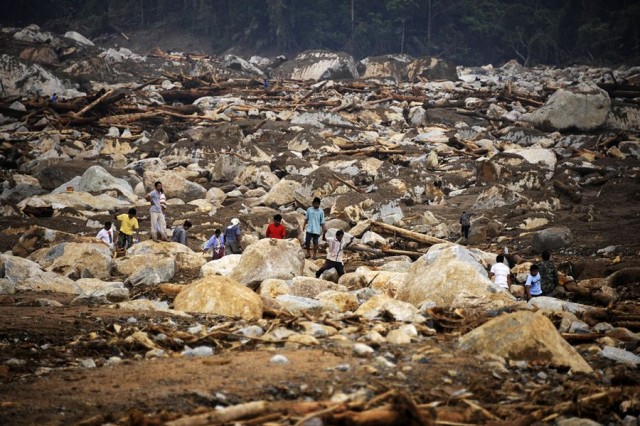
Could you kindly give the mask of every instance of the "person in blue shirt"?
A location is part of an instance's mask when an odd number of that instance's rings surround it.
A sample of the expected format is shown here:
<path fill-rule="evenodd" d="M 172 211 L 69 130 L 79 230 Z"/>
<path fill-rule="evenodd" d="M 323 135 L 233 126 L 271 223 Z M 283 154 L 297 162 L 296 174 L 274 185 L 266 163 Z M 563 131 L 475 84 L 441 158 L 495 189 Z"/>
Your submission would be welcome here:
<path fill-rule="evenodd" d="M 303 227 L 306 231 L 305 238 L 305 248 L 307 257 L 310 257 L 310 245 L 313 240 L 313 259 L 317 259 L 317 254 L 320 236 L 325 230 L 325 221 L 324 212 L 320 207 L 321 202 L 320 198 L 315 197 L 312 203 L 312 207 L 309 207 L 306 212 L 305 221 Z"/>
<path fill-rule="evenodd" d="M 232 254 L 241 254 L 243 250 L 241 244 L 241 235 L 240 222 L 238 218 L 233 218 L 230 225 L 225 229 L 224 237 L 225 249 L 225 253 Z"/>
<path fill-rule="evenodd" d="M 221 259 L 225 254 L 225 242 L 224 237 L 221 233 L 220 229 L 216 229 L 213 236 L 204 244 L 203 250 L 205 253 L 212 248 L 212 260 Z"/>
<path fill-rule="evenodd" d="M 532 265 L 530 268 L 530 272 L 527 277 L 525 284 L 525 286 L 527 301 L 533 297 L 537 297 L 542 295 L 541 282 L 541 278 L 539 273 L 539 269 L 537 265 Z"/>

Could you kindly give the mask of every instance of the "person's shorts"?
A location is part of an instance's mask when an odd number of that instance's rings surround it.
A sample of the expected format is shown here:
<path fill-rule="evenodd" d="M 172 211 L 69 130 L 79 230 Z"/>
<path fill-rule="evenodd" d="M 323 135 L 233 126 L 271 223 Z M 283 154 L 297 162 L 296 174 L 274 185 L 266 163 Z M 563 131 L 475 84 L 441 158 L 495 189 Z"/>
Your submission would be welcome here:
<path fill-rule="evenodd" d="M 306 232 L 305 239 L 305 246 L 308 247 L 313 240 L 313 245 L 318 245 L 320 236 L 321 235 L 317 234 Z"/>

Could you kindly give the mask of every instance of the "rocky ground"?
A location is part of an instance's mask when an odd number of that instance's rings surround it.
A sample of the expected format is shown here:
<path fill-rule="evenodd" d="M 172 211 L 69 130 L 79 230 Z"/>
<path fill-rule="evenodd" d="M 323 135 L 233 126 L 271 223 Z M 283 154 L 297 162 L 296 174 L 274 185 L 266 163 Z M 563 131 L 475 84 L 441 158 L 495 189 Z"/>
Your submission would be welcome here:
<path fill-rule="evenodd" d="M 163 51 L 135 52 L 97 47 L 78 34 L 54 35 L 32 27 L 0 31 L 2 94 L 0 101 L 0 156 L 2 183 L 0 229 L 0 419 L 3 424 L 349 424 L 637 424 L 640 412 L 639 375 L 640 188 L 640 68 L 523 68 L 513 61 L 501 67 L 460 68 L 435 59 L 388 56 L 355 61 L 344 53 L 308 51 L 295 58 L 221 58 Z M 347 274 L 339 278 L 331 271 L 313 278 L 323 260 L 308 259 L 300 246 L 305 209 L 315 195 L 321 198 L 330 234 L 341 228 L 356 241 L 345 254 Z M 149 241 L 148 205 L 143 197 L 159 179 L 167 190 L 169 232 L 188 218 L 193 224 L 188 246 Z M 137 206 L 143 240 L 118 257 L 94 238 L 104 221 L 132 206 Z M 538 261 L 541 250 L 550 250 L 562 277 L 552 297 L 523 302 L 521 286 L 531 263 Z M 224 228 L 234 216 L 241 220 L 244 253 L 212 262 L 200 249 L 215 228 Z M 512 295 L 494 286 L 486 272 L 506 246 L 516 284 Z M 288 240 L 264 240 L 264 229 L 274 213 L 284 215 Z M 470 239 L 461 239 L 458 218 L 463 210 L 473 213 Z"/>

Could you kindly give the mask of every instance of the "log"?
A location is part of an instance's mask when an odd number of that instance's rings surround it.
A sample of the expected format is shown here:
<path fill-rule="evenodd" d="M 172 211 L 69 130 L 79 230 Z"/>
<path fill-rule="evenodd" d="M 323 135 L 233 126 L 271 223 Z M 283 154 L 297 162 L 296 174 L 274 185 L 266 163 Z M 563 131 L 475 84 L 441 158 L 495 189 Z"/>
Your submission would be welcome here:
<path fill-rule="evenodd" d="M 268 413 L 269 403 L 266 401 L 256 401 L 228 407 L 218 410 L 212 411 L 202 414 L 186 417 L 166 423 L 167 426 L 201 426 L 220 423 L 229 423 L 244 418 L 254 417 Z"/>
<path fill-rule="evenodd" d="M 562 337 L 568 342 L 573 344 L 576 343 L 580 343 L 591 342 L 600 338 L 604 335 L 600 333 L 561 333 Z"/>
<path fill-rule="evenodd" d="M 371 223 L 372 227 L 381 229 L 381 230 L 389 232 L 394 233 L 404 238 L 408 239 L 425 244 L 430 245 L 445 243 L 450 243 L 450 241 L 433 237 L 415 232 L 381 222 L 375 221 Z"/>
<path fill-rule="evenodd" d="M 373 254 L 377 256 L 382 257 L 389 255 L 405 255 L 413 258 L 417 258 L 425 254 L 424 253 L 411 251 L 392 249 L 388 248 L 378 249 L 367 246 L 360 244 L 356 244 L 358 245 L 353 245 L 346 249 L 348 250 Z"/>
<path fill-rule="evenodd" d="M 90 110 L 92 109 L 98 105 L 113 94 L 115 90 L 111 89 L 95 100 L 86 106 L 76 113 L 74 114 L 78 117 L 80 117 Z"/>

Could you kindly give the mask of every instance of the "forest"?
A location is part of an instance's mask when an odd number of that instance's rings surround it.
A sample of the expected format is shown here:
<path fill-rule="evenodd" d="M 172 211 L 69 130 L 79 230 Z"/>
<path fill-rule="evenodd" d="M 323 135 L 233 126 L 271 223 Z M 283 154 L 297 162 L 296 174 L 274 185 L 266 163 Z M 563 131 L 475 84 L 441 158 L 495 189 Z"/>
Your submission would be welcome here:
<path fill-rule="evenodd" d="M 627 0 L 415 0 L 89 0 L 22 0 L 5 3 L 0 21 L 4 26 L 21 26 L 36 23 L 48 29 L 63 31 L 75 29 L 91 37 L 114 31 L 134 31 L 140 29 L 183 31 L 209 41 L 212 53 L 221 53 L 231 48 L 262 55 L 285 54 L 291 55 L 304 50 L 321 48 L 348 52 L 357 58 L 386 54 L 406 53 L 415 56 L 432 55 L 445 58 L 464 65 L 500 63 L 514 58 L 526 65 L 565 65 L 574 63 L 603 64 L 637 64 L 640 56 L 640 2 Z"/>

